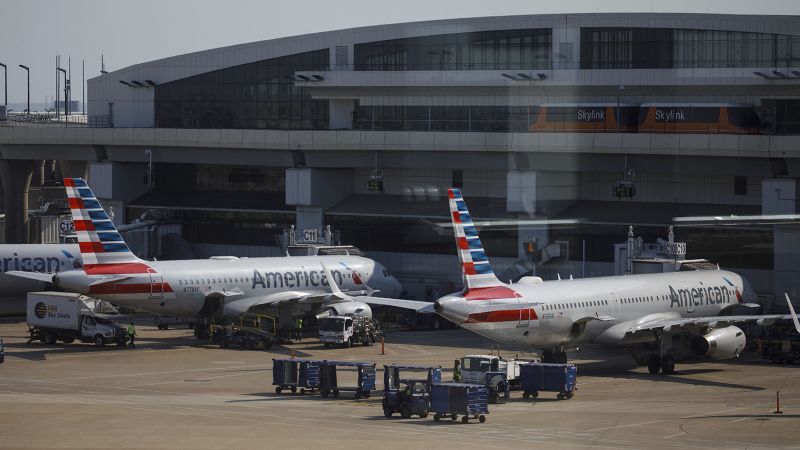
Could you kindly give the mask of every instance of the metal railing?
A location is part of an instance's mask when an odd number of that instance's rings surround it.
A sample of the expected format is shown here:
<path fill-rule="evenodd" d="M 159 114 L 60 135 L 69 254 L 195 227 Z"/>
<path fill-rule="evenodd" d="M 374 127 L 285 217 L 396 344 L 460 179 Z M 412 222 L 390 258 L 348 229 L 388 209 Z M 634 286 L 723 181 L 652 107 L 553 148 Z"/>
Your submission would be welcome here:
<path fill-rule="evenodd" d="M 0 127 L 87 127 L 87 116 L 82 114 L 71 114 L 67 116 L 53 114 L 55 113 L 8 113 L 4 120 L 0 120 Z"/>

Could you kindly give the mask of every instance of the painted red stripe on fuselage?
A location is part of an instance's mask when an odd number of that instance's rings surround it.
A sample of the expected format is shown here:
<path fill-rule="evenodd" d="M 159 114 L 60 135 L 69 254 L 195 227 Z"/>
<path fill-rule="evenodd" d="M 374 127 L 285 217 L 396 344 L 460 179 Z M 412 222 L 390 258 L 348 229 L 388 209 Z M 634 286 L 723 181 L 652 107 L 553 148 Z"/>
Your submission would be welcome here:
<path fill-rule="evenodd" d="M 462 296 L 467 300 L 487 300 L 508 299 L 512 299 L 522 297 L 515 291 L 505 286 L 496 286 L 490 287 L 473 288 L 466 291 Z"/>
<path fill-rule="evenodd" d="M 70 208 L 73 209 L 85 209 L 85 207 L 82 199 L 78 198 L 68 198 L 68 203 Z"/>
<path fill-rule="evenodd" d="M 70 178 L 63 178 L 64 186 L 69 187 L 74 187 L 74 180 Z"/>
<path fill-rule="evenodd" d="M 514 322 L 532 320 L 539 320 L 535 310 L 531 309 L 522 309 L 500 310 L 469 314 L 466 323 L 481 323 L 504 322 Z"/>
<path fill-rule="evenodd" d="M 453 222 L 456 223 L 461 223 L 461 220 L 460 215 L 458 211 L 453 211 L 452 214 Z"/>
<path fill-rule="evenodd" d="M 458 245 L 457 243 L 459 249 L 464 250 L 468 250 L 469 248 L 469 244 L 466 238 L 464 237 L 458 237 L 457 240 Z"/>
<path fill-rule="evenodd" d="M 165 293 L 169 293 L 174 292 L 168 283 L 163 283 L 163 290 L 158 288 L 162 287 L 159 285 L 154 286 L 149 283 L 131 284 L 108 283 L 90 286 L 88 295 L 136 294 Z"/>
<path fill-rule="evenodd" d="M 114 264 L 87 264 L 84 269 L 87 274 L 92 275 L 119 274 L 139 274 L 152 272 L 155 273 L 149 266 L 143 263 L 116 263 Z"/>

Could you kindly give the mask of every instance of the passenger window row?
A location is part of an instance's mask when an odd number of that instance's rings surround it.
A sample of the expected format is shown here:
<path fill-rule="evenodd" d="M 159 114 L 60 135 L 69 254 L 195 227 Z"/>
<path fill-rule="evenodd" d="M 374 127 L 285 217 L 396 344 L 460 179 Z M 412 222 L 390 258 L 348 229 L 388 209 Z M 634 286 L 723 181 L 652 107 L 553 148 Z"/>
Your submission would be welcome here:
<path fill-rule="evenodd" d="M 192 285 L 197 285 L 217 283 L 229 283 L 250 282 L 250 277 L 224 277 L 222 278 L 199 278 L 187 279 L 179 280 L 179 285 L 183 285 L 187 286 Z"/>

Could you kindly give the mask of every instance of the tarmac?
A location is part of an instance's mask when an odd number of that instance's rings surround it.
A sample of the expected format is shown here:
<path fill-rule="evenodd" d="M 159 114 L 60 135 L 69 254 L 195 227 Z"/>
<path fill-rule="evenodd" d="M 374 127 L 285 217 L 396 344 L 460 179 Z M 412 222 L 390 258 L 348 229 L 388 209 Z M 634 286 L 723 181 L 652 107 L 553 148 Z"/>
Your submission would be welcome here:
<path fill-rule="evenodd" d="M 453 360 L 466 354 L 488 353 L 493 343 L 463 330 L 427 332 L 387 331 L 384 356 L 380 346 L 326 349 L 315 339 L 306 339 L 301 343 L 274 347 L 268 351 L 224 349 L 195 340 L 188 329 L 159 330 L 151 326 L 138 326 L 137 348 L 97 347 L 87 344 L 46 346 L 40 343 L 26 344 L 27 328 L 25 322 L 0 322 L 0 336 L 5 342 L 6 360 L 0 367 L 0 448 L 226 449 L 233 448 L 381 449 L 454 448 L 704 448 L 745 449 L 800 448 L 800 366 L 769 364 L 750 354 L 729 362 L 699 361 L 678 364 L 676 376 L 651 375 L 623 351 L 589 346 L 570 356 L 579 366 L 578 391 L 573 399 L 557 401 L 554 393 L 542 393 L 537 400 L 523 400 L 520 391 L 512 391 L 511 399 L 504 404 L 492 405 L 486 423 L 382 417 L 380 390 L 367 399 L 355 400 L 350 392 L 335 399 L 311 395 L 276 394 L 272 385 L 272 358 L 290 357 L 352 360 L 378 363 L 378 389 L 383 389 L 382 365 L 388 363 L 439 364 L 446 368 L 444 378 L 450 378 Z M 503 356 L 532 357 L 519 351 L 501 349 Z M 780 391 L 782 414 L 776 414 L 776 391 Z"/>

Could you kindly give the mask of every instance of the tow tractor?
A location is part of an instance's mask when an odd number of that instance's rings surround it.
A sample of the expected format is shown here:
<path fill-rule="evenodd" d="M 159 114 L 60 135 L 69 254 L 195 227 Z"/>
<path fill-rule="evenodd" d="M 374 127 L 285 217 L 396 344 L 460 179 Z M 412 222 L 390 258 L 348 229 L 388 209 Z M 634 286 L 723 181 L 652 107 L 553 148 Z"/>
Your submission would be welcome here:
<path fill-rule="evenodd" d="M 402 418 L 407 419 L 414 415 L 424 419 L 428 416 L 430 409 L 430 395 L 431 385 L 441 381 L 441 368 L 432 366 L 414 366 L 384 365 L 384 391 L 382 404 L 385 417 L 391 417 L 394 413 L 399 412 Z"/>
<path fill-rule="evenodd" d="M 355 344 L 360 343 L 365 346 L 373 345 L 380 334 L 380 328 L 376 321 L 370 318 L 358 316 L 344 316 L 334 315 L 319 319 L 319 339 L 328 348 L 334 345 L 343 345 L 347 347 L 351 347 Z"/>
<path fill-rule="evenodd" d="M 220 348 L 237 347 L 243 349 L 254 349 L 260 347 L 266 350 L 270 349 L 273 343 L 277 342 L 275 335 L 275 319 L 269 316 L 248 314 L 241 317 L 237 323 L 226 326 L 212 326 L 212 337 L 219 340 Z"/>
<path fill-rule="evenodd" d="M 800 336 L 795 332 L 779 332 L 767 339 L 761 339 L 756 341 L 761 353 L 761 357 L 770 361 L 774 364 L 795 363 L 800 361 Z"/>

